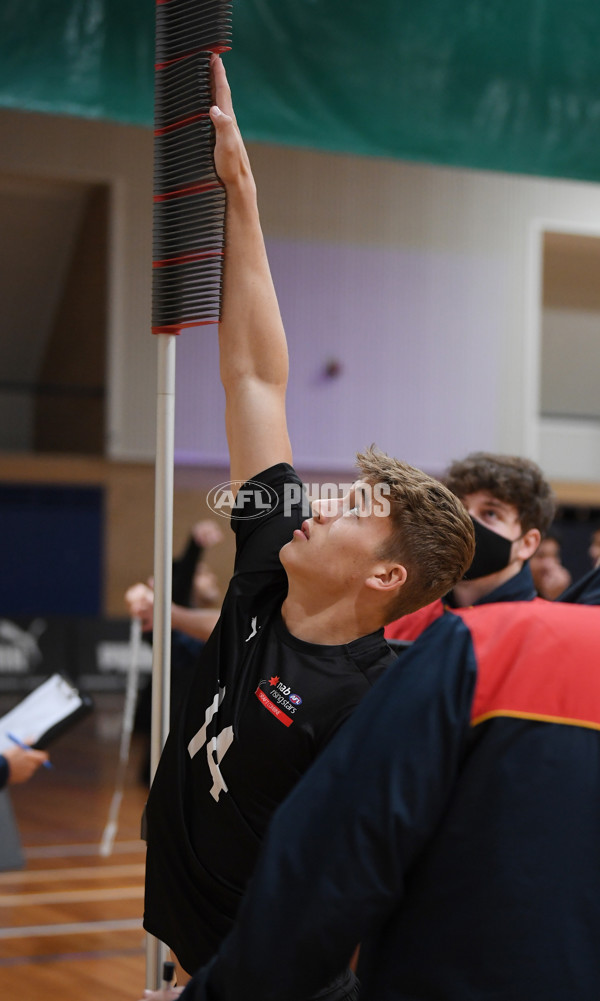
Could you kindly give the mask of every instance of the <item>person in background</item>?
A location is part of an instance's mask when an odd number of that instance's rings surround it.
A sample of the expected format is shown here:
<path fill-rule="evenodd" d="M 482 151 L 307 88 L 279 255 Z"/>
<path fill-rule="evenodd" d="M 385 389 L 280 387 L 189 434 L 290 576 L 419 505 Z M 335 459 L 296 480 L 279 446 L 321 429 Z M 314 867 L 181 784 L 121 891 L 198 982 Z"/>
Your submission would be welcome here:
<path fill-rule="evenodd" d="M 205 561 L 205 551 L 221 542 L 223 535 L 218 525 L 211 519 L 199 520 L 194 526 L 184 551 L 173 563 L 171 627 L 196 640 L 204 642 L 209 636 L 219 616 L 221 595 L 217 577 Z M 140 582 L 130 587 L 124 596 L 129 615 L 140 619 L 144 632 L 150 632 L 153 627 L 154 594 L 152 577 L 146 584 Z"/>
<path fill-rule="evenodd" d="M 219 618 L 221 593 L 216 575 L 205 561 L 205 551 L 223 541 L 223 533 L 214 520 L 204 519 L 195 523 L 182 554 L 173 560 L 171 633 L 171 692 L 170 709 L 171 721 L 176 718 L 185 698 L 202 649 Z M 153 577 L 146 583 L 137 583 L 126 591 L 125 600 L 130 617 L 140 618 L 147 640 L 151 641 L 153 625 L 154 600 Z M 148 745 L 140 769 L 140 782 L 149 786 L 151 765 L 150 739 L 151 721 L 152 679 L 139 692 L 135 717 L 135 732 L 146 736 Z"/>
<path fill-rule="evenodd" d="M 476 541 L 475 559 L 464 576 L 444 598 L 410 615 L 404 616 L 386 627 L 385 634 L 387 639 L 412 641 L 448 607 L 454 609 L 472 606 L 483 607 L 497 602 L 532 601 L 536 596 L 536 589 L 528 562 L 539 547 L 542 536 L 548 529 L 554 517 L 556 503 L 552 489 L 537 464 L 522 457 L 483 452 L 475 452 L 451 464 L 445 478 L 447 487 L 462 500 L 473 519 Z"/>
<path fill-rule="evenodd" d="M 201 579 L 197 580 L 197 575 L 207 568 L 204 559 L 207 550 L 221 543 L 224 537 L 220 527 L 211 519 L 202 519 L 194 524 L 184 551 L 173 562 L 172 598 L 174 602 L 185 607 L 213 607 L 220 602 L 220 594 L 214 573 L 210 586 Z"/>
<path fill-rule="evenodd" d="M 45 751 L 37 750 L 33 748 L 26 749 L 16 746 L 4 750 L 0 755 L 0 790 L 9 784 L 17 784 L 29 780 L 48 759 L 48 755 Z"/>
<path fill-rule="evenodd" d="M 572 583 L 557 599 L 562 603 L 573 603 L 593 605 L 600 605 L 600 529 L 596 529 L 591 536 L 588 552 L 589 556 L 593 563 L 593 568 L 581 578 Z"/>
<path fill-rule="evenodd" d="M 562 563 L 560 538 L 555 531 L 550 530 L 543 537 L 536 551 L 530 559 L 529 564 L 536 589 L 539 596 L 553 601 L 568 588 L 572 581 L 571 574 Z"/>

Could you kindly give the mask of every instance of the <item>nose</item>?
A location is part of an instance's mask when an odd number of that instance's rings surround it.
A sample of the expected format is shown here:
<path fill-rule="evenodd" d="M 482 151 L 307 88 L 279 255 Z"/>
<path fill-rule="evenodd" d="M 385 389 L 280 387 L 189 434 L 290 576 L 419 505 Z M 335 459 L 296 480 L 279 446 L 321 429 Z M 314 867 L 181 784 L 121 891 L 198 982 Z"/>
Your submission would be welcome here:
<path fill-rule="evenodd" d="M 313 519 L 318 522 L 324 522 L 338 516 L 340 504 L 340 499 L 327 497 L 313 500 L 312 505 Z"/>

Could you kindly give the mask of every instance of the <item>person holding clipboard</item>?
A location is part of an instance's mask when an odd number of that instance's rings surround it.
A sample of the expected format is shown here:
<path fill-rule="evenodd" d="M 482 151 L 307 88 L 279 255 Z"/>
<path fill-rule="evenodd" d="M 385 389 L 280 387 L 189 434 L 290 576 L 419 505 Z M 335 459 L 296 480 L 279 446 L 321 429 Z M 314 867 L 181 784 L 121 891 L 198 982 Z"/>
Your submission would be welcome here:
<path fill-rule="evenodd" d="M 44 751 L 32 748 L 20 742 L 13 747 L 5 749 L 0 756 L 0 790 L 9 784 L 16 784 L 24 782 L 31 778 L 41 766 L 49 764 L 48 754 Z"/>
<path fill-rule="evenodd" d="M 27 781 L 41 766 L 52 768 L 44 749 L 50 741 L 56 738 L 92 709 L 92 700 L 82 693 L 65 677 L 56 673 L 31 692 L 18 704 L 0 719 L 0 789 L 7 785 Z"/>

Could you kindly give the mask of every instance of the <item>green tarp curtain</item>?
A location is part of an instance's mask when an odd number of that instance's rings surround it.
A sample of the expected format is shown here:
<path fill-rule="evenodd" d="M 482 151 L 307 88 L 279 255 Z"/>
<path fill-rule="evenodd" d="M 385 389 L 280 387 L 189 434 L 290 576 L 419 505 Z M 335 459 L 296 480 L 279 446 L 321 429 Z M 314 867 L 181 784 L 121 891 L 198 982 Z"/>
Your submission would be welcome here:
<path fill-rule="evenodd" d="M 234 0 L 234 51 L 226 57 L 239 117 L 247 139 L 318 149 L 572 178 L 600 180 L 600 4 L 593 0 L 403 0 Z M 0 0 L 0 106 L 148 125 L 152 124 L 154 0 Z"/>

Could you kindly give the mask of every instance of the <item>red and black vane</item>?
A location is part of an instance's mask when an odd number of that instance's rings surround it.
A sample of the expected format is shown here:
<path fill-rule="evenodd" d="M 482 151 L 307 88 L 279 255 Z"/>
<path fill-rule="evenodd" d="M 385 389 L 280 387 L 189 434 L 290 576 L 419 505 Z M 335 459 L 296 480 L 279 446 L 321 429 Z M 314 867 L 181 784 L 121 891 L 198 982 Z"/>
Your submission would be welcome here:
<path fill-rule="evenodd" d="M 218 322 L 221 303 L 225 217 L 225 192 L 214 168 L 214 131 L 209 116 L 211 101 L 210 55 L 231 49 L 232 0 L 156 0 L 156 23 L 153 256 L 152 333 L 176 334 L 185 327 Z"/>

